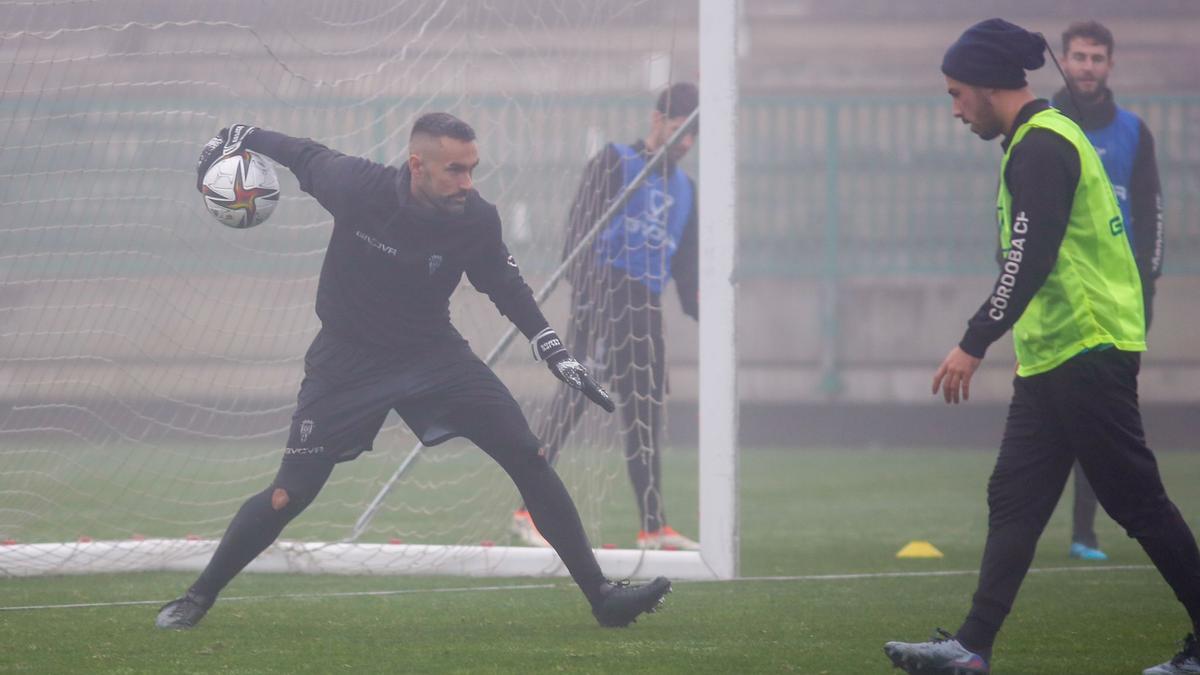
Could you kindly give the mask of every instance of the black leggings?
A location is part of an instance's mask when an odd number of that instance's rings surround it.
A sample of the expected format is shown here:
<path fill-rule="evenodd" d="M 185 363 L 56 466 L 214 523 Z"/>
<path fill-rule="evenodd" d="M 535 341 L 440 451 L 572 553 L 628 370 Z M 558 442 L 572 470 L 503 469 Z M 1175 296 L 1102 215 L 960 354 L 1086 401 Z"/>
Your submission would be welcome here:
<path fill-rule="evenodd" d="M 322 459 L 303 461 L 284 461 L 271 485 L 248 499 L 234 516 L 212 558 L 190 590 L 212 599 L 247 565 L 264 550 L 271 545 L 290 521 L 301 513 L 315 498 L 332 472 L 334 461 Z"/>
<path fill-rule="evenodd" d="M 539 445 L 515 403 L 457 409 L 446 420 L 447 426 L 475 443 L 494 459 L 510 476 L 526 503 L 538 529 L 557 552 L 575 581 L 591 602 L 596 602 L 605 580 L 594 555 L 571 497 L 553 469 L 539 451 Z M 248 564 L 277 538 L 285 526 L 312 502 L 332 472 L 334 463 L 326 459 L 285 460 L 271 486 L 247 500 L 234 517 L 211 561 L 191 589 L 207 598 L 213 598 Z"/>
<path fill-rule="evenodd" d="M 1091 548 L 1099 548 L 1099 542 L 1095 530 L 1095 520 L 1098 504 L 1098 499 L 1082 467 L 1077 461 L 1074 468 L 1074 488 L 1072 543 L 1081 543 Z"/>

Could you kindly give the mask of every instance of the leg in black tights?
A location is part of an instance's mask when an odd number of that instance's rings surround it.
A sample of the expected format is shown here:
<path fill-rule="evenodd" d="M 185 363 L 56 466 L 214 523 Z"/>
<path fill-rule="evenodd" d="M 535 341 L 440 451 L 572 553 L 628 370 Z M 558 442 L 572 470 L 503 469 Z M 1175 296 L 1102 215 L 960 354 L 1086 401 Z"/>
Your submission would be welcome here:
<path fill-rule="evenodd" d="M 335 463 L 325 460 L 284 461 L 270 487 L 248 499 L 233 518 L 211 560 L 189 591 L 212 601 L 232 579 L 257 556 L 275 541 L 286 525 L 303 511 L 315 498 L 331 473 Z"/>
<path fill-rule="evenodd" d="M 638 506 L 641 529 L 653 533 L 668 524 L 663 503 L 660 440 L 663 416 L 665 361 L 661 305 L 659 299 L 642 284 L 626 280 L 613 290 L 621 311 L 611 320 L 613 339 L 611 346 L 611 382 L 619 403 L 625 439 L 625 456 L 628 472 Z"/>
<path fill-rule="evenodd" d="M 480 447 L 502 467 L 514 482 L 538 530 L 561 558 L 575 582 L 593 605 L 597 603 L 606 582 L 593 552 L 574 503 L 561 480 L 540 451 L 539 444 L 514 401 L 511 405 L 499 402 L 493 405 L 474 406 L 456 411 L 448 421 L 457 431 Z"/>
<path fill-rule="evenodd" d="M 1072 543 L 1080 543 L 1090 548 L 1099 549 L 1099 543 L 1094 527 L 1098 504 L 1097 497 L 1081 465 L 1077 461 L 1074 470 L 1074 497 Z"/>

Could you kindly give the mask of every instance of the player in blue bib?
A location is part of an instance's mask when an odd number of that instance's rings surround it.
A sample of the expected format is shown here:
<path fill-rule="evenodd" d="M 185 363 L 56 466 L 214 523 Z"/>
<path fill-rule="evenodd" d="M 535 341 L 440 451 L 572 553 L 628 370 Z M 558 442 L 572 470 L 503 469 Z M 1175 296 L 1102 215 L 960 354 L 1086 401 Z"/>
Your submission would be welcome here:
<path fill-rule="evenodd" d="M 1113 65 L 1114 38 L 1110 30 L 1095 20 L 1072 23 L 1062 35 L 1064 71 L 1072 91 L 1063 88 L 1054 95 L 1053 105 L 1079 124 L 1098 153 L 1114 189 L 1134 254 L 1142 286 L 1147 328 L 1151 322 L 1156 280 L 1161 274 L 1164 249 L 1162 200 L 1153 137 L 1146 125 L 1137 115 L 1115 104 L 1113 94 L 1106 84 Z M 1097 561 L 1107 560 L 1095 533 L 1094 524 L 1098 503 L 1095 493 L 1081 469 L 1076 464 L 1072 540 L 1068 555 L 1073 558 Z"/>
<path fill-rule="evenodd" d="M 698 544 L 669 526 L 663 504 L 660 446 L 666 376 L 661 294 L 674 278 L 683 312 L 694 318 L 698 317 L 697 226 L 696 192 L 692 179 L 677 165 L 696 141 L 694 128 L 667 151 L 666 162 L 633 190 L 626 205 L 605 223 L 589 248 L 576 258 L 568 274 L 572 286 L 571 319 L 566 340 L 601 377 L 608 381 L 620 407 L 627 466 L 639 510 L 641 526 L 635 544 L 646 549 L 698 549 Z M 564 256 L 596 225 L 602 215 L 698 106 L 698 89 L 691 83 L 677 83 L 662 92 L 652 113 L 651 128 L 645 139 L 629 144 L 610 143 L 589 162 L 570 212 Z M 579 396 L 556 396 L 539 435 L 552 462 L 587 407 Z M 513 532 L 530 545 L 545 545 L 523 508 L 513 518 Z"/>

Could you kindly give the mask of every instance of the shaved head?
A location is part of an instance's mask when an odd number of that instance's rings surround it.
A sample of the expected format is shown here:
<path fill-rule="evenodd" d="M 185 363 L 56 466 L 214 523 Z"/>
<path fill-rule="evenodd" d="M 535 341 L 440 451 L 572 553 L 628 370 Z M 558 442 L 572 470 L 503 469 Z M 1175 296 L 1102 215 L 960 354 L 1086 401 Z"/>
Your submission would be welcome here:
<path fill-rule="evenodd" d="M 435 112 L 422 115 L 415 121 L 409 140 L 418 136 L 441 137 L 447 137 L 467 142 L 476 140 L 475 131 L 469 124 L 451 114 L 443 112 Z"/>
<path fill-rule="evenodd" d="M 473 172 L 479 162 L 474 130 L 467 123 L 448 113 L 427 113 L 416 120 L 410 137 L 408 165 L 412 176 L 411 193 L 417 200 L 436 210 L 453 215 L 462 214 L 465 210 L 467 196 L 473 191 Z"/>
<path fill-rule="evenodd" d="M 425 158 L 430 158 L 438 155 L 443 150 L 443 138 L 421 133 L 410 136 L 409 147 L 409 153 L 415 155 Z"/>

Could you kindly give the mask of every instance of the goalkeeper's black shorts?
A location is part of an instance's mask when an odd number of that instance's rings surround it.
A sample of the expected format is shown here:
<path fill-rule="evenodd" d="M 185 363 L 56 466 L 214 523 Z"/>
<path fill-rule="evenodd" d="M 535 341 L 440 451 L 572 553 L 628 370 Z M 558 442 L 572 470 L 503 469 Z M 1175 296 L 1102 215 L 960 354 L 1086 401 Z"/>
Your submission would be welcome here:
<path fill-rule="evenodd" d="M 429 447 L 461 435 L 474 435 L 471 420 L 485 419 L 504 428 L 495 430 L 495 436 L 519 439 L 518 445 L 538 445 L 510 391 L 463 341 L 415 353 L 396 354 L 321 331 L 305 356 L 305 372 L 291 426 L 283 461 L 347 461 L 370 449 L 389 411 L 396 410 L 421 441 Z"/>

